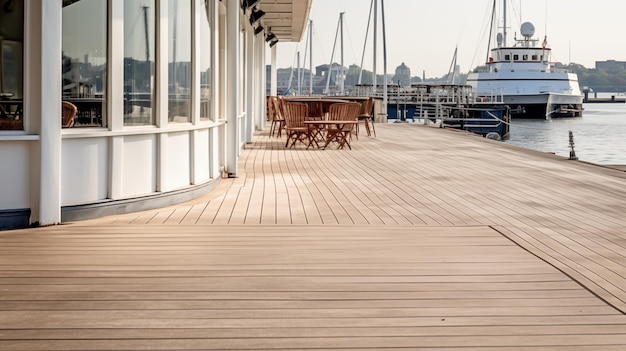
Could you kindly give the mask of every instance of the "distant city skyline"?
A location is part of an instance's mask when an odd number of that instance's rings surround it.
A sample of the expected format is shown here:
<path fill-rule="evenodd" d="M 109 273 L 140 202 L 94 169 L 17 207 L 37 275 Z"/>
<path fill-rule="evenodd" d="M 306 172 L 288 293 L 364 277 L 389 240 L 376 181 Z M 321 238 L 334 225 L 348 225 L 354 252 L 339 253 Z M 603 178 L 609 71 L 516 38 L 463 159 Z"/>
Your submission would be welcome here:
<path fill-rule="evenodd" d="M 487 54 L 489 21 L 493 0 L 447 0 L 429 1 L 385 0 L 385 9 L 387 49 L 387 70 L 390 75 L 396 67 L 404 63 L 410 68 L 412 76 L 421 76 L 424 70 L 427 78 L 444 76 L 451 66 L 454 50 L 458 47 L 457 63 L 463 73 L 485 62 Z M 522 22 L 530 21 L 535 25 L 537 38 L 543 39 L 547 33 L 548 46 L 552 48 L 554 60 L 565 64 L 576 63 L 592 69 L 597 61 L 626 59 L 626 37 L 622 32 L 621 25 L 626 8 L 626 2 L 611 0 L 595 0 L 591 6 L 588 1 L 578 0 L 509 0 L 508 32 L 511 39 L 516 35 Z M 313 25 L 313 66 L 330 63 L 340 12 L 344 12 L 344 66 L 360 65 L 368 23 L 370 0 L 313 0 L 310 15 Z M 300 65 L 309 68 L 306 35 L 300 43 L 278 43 L 277 65 L 281 68 L 297 66 L 296 55 L 300 51 Z M 373 70 L 372 23 L 363 65 L 366 70 Z M 383 74 L 382 38 L 379 33 L 378 45 L 377 74 Z M 338 42 L 332 62 L 341 63 Z M 382 32 L 380 9 L 378 31 Z"/>

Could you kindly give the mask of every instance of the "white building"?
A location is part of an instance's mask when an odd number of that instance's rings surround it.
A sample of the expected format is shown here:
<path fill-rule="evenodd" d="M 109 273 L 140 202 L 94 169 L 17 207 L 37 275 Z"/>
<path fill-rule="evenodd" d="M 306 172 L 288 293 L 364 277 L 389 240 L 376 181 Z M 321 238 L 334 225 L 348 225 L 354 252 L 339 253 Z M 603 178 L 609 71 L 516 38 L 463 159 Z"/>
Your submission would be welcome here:
<path fill-rule="evenodd" d="M 274 64 L 278 41 L 301 41 L 307 23 L 311 0 L 10 0 L 0 3 L 0 216 L 0 229 L 55 223 L 160 207 L 189 200 L 211 191 L 224 176 L 236 177 L 238 155 L 244 144 L 251 141 L 254 130 L 265 128 L 265 51 L 271 50 Z M 72 127 L 62 127 L 62 100 L 74 104 L 78 111 Z"/>

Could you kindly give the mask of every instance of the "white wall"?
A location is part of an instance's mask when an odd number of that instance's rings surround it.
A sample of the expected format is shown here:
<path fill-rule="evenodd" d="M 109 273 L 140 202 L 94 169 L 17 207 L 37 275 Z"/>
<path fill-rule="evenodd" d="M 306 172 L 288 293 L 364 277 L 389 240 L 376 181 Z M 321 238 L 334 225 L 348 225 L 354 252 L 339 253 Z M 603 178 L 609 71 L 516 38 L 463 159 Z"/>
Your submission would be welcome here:
<path fill-rule="evenodd" d="M 0 210 L 7 209 L 21 209 L 30 207 L 30 188 L 29 184 L 30 180 L 30 170 L 29 161 L 31 157 L 30 152 L 30 141 L 0 141 Z"/>
<path fill-rule="evenodd" d="M 231 171 L 237 171 L 237 156 L 245 143 L 247 122 L 253 127 L 251 117 L 263 112 L 244 111 L 245 95 L 250 94 L 242 85 L 244 52 L 254 53 L 254 48 L 246 48 L 240 30 L 249 26 L 240 26 L 240 3 L 234 0 L 212 2 L 213 37 L 212 80 L 214 87 L 213 121 L 199 121 L 197 105 L 190 123 L 168 124 L 167 117 L 167 27 L 165 22 L 160 29 L 161 64 L 156 69 L 160 74 L 157 101 L 157 124 L 153 126 L 129 127 L 123 125 L 123 41 L 110 40 L 109 47 L 107 87 L 106 128 L 74 128 L 61 131 L 60 120 L 54 112 L 58 110 L 60 89 L 44 99 L 40 91 L 42 76 L 48 78 L 47 86 L 59 87 L 58 74 L 41 74 L 42 62 L 54 64 L 60 70 L 59 48 L 41 44 L 42 32 L 60 41 L 61 32 L 35 31 L 46 22 L 42 19 L 44 8 L 53 8 L 54 16 L 47 15 L 47 20 L 59 25 L 61 20 L 61 0 L 53 0 L 45 7 L 37 0 L 26 0 L 29 8 L 36 9 L 28 18 L 25 34 L 25 42 L 30 42 L 28 56 L 25 61 L 25 80 L 32 88 L 25 97 L 25 131 L 0 132 L 0 210 L 31 208 L 34 222 L 44 212 L 50 217 L 60 210 L 59 206 L 88 205 L 107 200 L 121 200 L 157 194 L 203 184 L 220 178 L 227 162 L 227 149 Z M 123 33 L 123 0 L 110 0 L 109 5 L 109 36 L 116 37 Z M 234 40 L 230 60 L 226 60 L 226 38 Z M 156 0 L 162 6 L 160 21 L 167 21 L 166 0 Z M 41 145 L 44 140 L 57 141 L 58 150 Z M 49 169 L 61 174 L 42 182 Z M 53 196 L 47 202 L 41 199 L 48 193 L 61 199 L 55 204 Z M 228 68 L 236 78 L 227 83 L 225 73 Z M 46 130 L 42 132 L 41 123 L 42 119 L 51 122 Z M 250 65 L 253 70 L 259 67 L 264 70 L 265 64 Z M 230 132 L 226 128 L 226 119 L 232 122 Z M 246 79 L 255 77 L 255 73 L 248 71 Z M 58 58 L 51 62 L 48 58 L 51 54 Z M 43 108 L 43 102 L 53 107 Z M 259 108 L 254 103 L 247 108 Z"/>
<path fill-rule="evenodd" d="M 153 134 L 145 135 L 133 135 L 124 137 L 121 165 L 121 186 L 121 197 L 130 197 L 150 194 L 156 192 L 157 188 L 157 135 Z"/>
<path fill-rule="evenodd" d="M 163 162 L 165 167 L 162 167 L 162 175 L 163 179 L 161 191 L 169 191 L 185 187 L 191 185 L 190 172 L 190 141 L 189 132 L 177 132 L 162 136 L 166 142 L 160 146 L 161 150 L 164 154 Z"/>
<path fill-rule="evenodd" d="M 93 202 L 107 198 L 108 178 L 109 170 L 108 153 L 109 147 L 108 138 L 100 138 L 70 139 L 63 139 L 62 146 L 61 193 L 62 205 L 68 205 Z"/>

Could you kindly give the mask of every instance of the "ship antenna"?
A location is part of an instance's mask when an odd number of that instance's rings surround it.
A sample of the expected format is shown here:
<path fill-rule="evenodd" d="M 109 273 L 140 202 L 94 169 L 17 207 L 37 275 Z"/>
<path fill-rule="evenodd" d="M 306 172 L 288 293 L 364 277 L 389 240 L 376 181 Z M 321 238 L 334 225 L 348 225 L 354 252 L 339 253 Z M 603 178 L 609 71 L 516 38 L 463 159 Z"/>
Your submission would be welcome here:
<path fill-rule="evenodd" d="M 503 0 L 503 41 L 505 48 L 507 44 L 507 1 L 505 0 Z"/>

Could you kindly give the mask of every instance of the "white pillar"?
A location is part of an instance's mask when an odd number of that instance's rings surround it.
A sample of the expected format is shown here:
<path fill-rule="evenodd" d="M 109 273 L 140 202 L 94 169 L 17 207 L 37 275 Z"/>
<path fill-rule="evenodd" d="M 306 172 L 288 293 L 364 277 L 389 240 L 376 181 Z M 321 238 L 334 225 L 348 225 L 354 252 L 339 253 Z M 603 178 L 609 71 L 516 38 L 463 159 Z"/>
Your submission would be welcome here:
<path fill-rule="evenodd" d="M 227 125 L 226 142 L 227 146 L 226 169 L 228 173 L 229 177 L 237 177 L 238 173 L 238 167 L 237 163 L 238 159 L 239 139 L 238 113 L 239 86 L 239 63 L 240 59 L 239 44 L 239 19 L 240 9 L 238 0 L 228 0 L 227 5 L 227 25 L 226 66 L 227 76 L 226 83 L 227 104 L 226 111 Z"/>
<path fill-rule="evenodd" d="M 62 22 L 62 0 L 32 1 L 32 6 L 41 6 L 41 32 L 40 36 L 41 58 L 37 60 L 40 67 L 39 76 L 39 84 L 41 88 L 37 95 L 28 96 L 33 101 L 41 100 L 40 111 L 31 110 L 31 116 L 41 116 L 40 133 L 40 174 L 39 225 L 45 225 L 58 224 L 61 220 L 61 115 L 61 88 Z"/>
<path fill-rule="evenodd" d="M 211 43 L 212 47 L 211 54 L 211 83 L 210 87 L 211 91 L 211 119 L 214 121 L 222 120 L 224 116 L 221 112 L 221 96 L 223 95 L 221 87 L 221 75 L 223 62 L 221 61 L 223 50 L 223 42 L 221 39 L 222 27 L 221 23 L 220 8 L 223 2 L 214 0 L 209 2 L 210 10 L 211 36 Z M 223 128 L 211 128 L 210 133 L 211 177 L 216 178 L 221 177 L 221 166 L 224 164 L 223 159 L 223 143 L 220 142 Z"/>
<path fill-rule="evenodd" d="M 192 84 L 191 89 L 192 102 L 191 115 L 191 122 L 194 124 L 198 124 L 200 117 L 200 104 L 201 90 L 200 73 L 201 69 L 200 60 L 201 55 L 199 48 L 203 44 L 200 39 L 200 21 L 202 20 L 202 16 L 207 16 L 199 10 L 204 8 L 203 3 L 202 5 L 203 0 L 193 0 L 192 13 L 193 19 L 191 36 L 192 34 L 192 55 L 191 80 Z"/>
<path fill-rule="evenodd" d="M 270 89 L 272 97 L 277 95 L 277 70 L 276 63 L 277 47 L 278 43 L 271 48 L 271 87 Z"/>
<path fill-rule="evenodd" d="M 255 80 L 256 82 L 255 65 L 256 50 L 254 43 L 254 34 L 253 29 L 247 28 L 249 29 L 245 32 L 246 44 L 246 53 L 245 57 L 246 61 L 246 72 L 245 76 L 246 92 L 246 142 L 248 143 L 252 141 L 253 133 L 254 132 L 255 118 L 258 113 L 255 106 L 256 98 L 256 87 Z"/>
<path fill-rule="evenodd" d="M 264 76 L 265 67 L 264 44 L 264 37 L 260 34 L 255 37 L 255 72 L 256 92 L 255 96 L 257 97 L 256 104 L 256 110 L 258 111 L 256 121 L 256 126 L 257 130 L 263 130 L 266 126 L 266 92 Z"/>
<path fill-rule="evenodd" d="M 155 82 L 156 90 L 154 106 L 156 111 L 156 123 L 158 128 L 167 128 L 169 123 L 168 119 L 169 101 L 168 81 L 169 67 L 169 47 L 168 43 L 169 29 L 169 5 L 168 0 L 157 0 L 156 50 L 156 73 Z M 168 140 L 169 134 L 160 132 L 157 136 L 157 160 L 156 191 L 169 191 L 171 179 L 168 179 L 168 160 L 167 156 Z"/>

